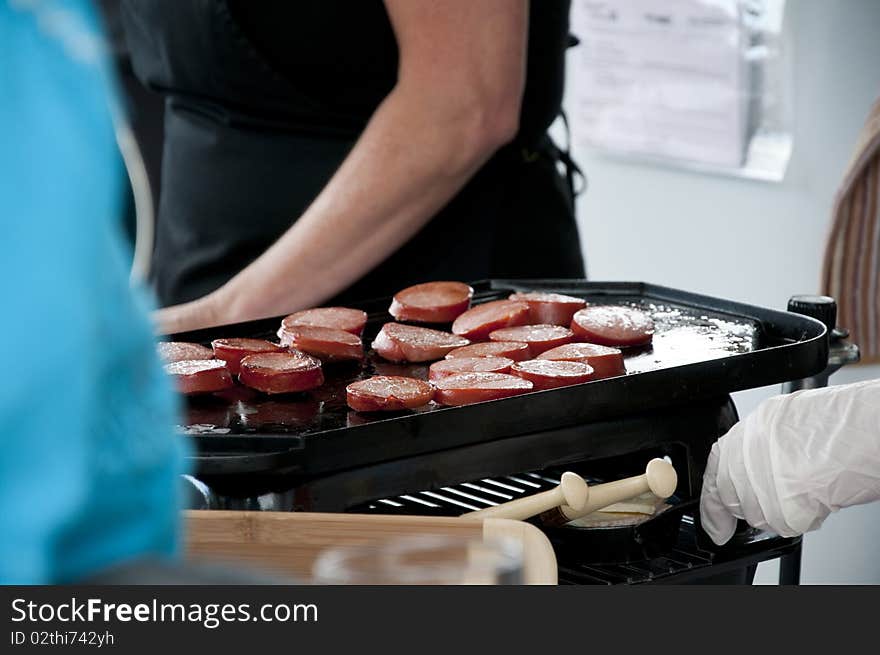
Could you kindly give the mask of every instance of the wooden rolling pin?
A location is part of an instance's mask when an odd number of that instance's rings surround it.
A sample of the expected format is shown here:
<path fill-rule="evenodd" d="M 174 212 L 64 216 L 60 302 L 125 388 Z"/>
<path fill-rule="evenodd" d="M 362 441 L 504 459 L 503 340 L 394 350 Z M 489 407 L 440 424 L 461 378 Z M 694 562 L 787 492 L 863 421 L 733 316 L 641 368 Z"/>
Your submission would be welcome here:
<path fill-rule="evenodd" d="M 611 482 L 595 485 L 589 488 L 588 500 L 579 508 L 568 505 L 560 505 L 541 514 L 540 521 L 545 526 L 559 526 L 613 504 L 633 498 L 649 491 L 664 500 L 673 494 L 677 486 L 677 475 L 673 466 L 664 459 L 654 458 L 648 464 L 644 474 Z"/>
<path fill-rule="evenodd" d="M 576 513 L 586 506 L 590 493 L 588 486 L 582 477 L 572 472 L 566 472 L 562 475 L 560 484 L 553 489 L 490 507 L 464 514 L 462 518 L 500 518 L 522 520 L 556 509 L 564 505 Z"/>

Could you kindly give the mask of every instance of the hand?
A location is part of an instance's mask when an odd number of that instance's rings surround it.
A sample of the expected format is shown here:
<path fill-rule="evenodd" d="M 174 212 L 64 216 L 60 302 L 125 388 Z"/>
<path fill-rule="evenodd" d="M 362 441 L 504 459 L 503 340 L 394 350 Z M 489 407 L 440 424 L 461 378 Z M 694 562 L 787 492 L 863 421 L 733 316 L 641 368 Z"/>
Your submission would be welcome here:
<path fill-rule="evenodd" d="M 153 312 L 152 317 L 157 334 L 171 334 L 236 322 L 235 317 L 223 313 L 221 309 L 222 305 L 215 294 L 209 294 L 203 297 L 193 301 L 160 309 Z"/>
<path fill-rule="evenodd" d="M 771 530 L 783 536 L 795 536 L 782 517 L 776 516 L 777 520 L 772 526 L 768 521 L 746 469 L 743 453 L 747 421 L 739 423 L 713 445 L 708 459 L 703 481 L 700 509 L 703 528 L 717 546 L 726 543 L 734 534 L 738 519 L 743 519 L 752 527 Z"/>
<path fill-rule="evenodd" d="M 791 537 L 818 528 L 831 512 L 843 507 L 880 499 L 880 379 L 861 383 L 799 392 L 769 399 L 714 444 L 709 456 L 703 480 L 700 511 L 703 528 L 717 545 L 725 544 L 734 534 L 737 519 L 743 519 L 753 527 L 770 530 L 782 536 Z"/>

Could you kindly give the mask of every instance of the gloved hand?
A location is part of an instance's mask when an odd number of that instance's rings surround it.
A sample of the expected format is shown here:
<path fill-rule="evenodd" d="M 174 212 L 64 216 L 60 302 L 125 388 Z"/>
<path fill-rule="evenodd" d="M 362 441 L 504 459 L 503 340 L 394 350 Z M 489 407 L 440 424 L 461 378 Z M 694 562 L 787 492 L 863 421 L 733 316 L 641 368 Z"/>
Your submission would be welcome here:
<path fill-rule="evenodd" d="M 717 545 L 725 544 L 734 534 L 737 519 L 741 518 L 754 527 L 769 530 L 786 537 L 796 536 L 819 527 L 829 513 L 842 507 L 880 500 L 880 379 L 866 382 L 797 392 L 768 399 L 713 445 L 704 475 L 700 509 L 703 528 Z"/>

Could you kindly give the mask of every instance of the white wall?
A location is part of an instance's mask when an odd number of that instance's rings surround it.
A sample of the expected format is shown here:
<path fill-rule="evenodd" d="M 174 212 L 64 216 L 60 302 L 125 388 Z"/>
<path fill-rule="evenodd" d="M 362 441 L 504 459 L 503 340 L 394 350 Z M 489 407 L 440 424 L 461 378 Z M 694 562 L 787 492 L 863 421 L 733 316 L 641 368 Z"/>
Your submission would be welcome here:
<path fill-rule="evenodd" d="M 576 147 L 574 154 L 589 178 L 589 189 L 579 200 L 580 226 L 589 275 L 593 280 L 643 280 L 782 309 L 791 294 L 817 292 L 825 234 L 834 193 L 871 103 L 880 91 L 880 0 L 789 0 L 786 21 L 794 36 L 795 113 L 794 152 L 786 179 L 778 185 L 615 161 Z M 869 506 L 848 509 L 830 518 L 821 530 L 806 537 L 801 581 L 811 583 L 880 583 L 880 502 Z M 742 415 L 779 388 L 737 393 L 737 403 Z M 856 367 L 831 378 L 836 383 L 880 376 L 880 367 Z M 775 581 L 775 563 L 759 567 L 759 582 Z M 570 53 L 569 90 L 576 86 L 576 56 Z"/>

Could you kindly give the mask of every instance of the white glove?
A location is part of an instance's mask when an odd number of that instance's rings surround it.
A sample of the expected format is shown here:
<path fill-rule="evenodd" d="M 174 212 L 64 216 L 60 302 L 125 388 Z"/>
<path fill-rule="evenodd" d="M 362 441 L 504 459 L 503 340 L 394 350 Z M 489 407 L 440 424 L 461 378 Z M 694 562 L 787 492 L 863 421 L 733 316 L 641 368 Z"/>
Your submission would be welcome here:
<path fill-rule="evenodd" d="M 842 507 L 880 500 L 880 379 L 866 382 L 797 392 L 768 399 L 712 446 L 704 475 L 700 511 L 703 528 L 717 545 L 725 544 L 734 534 L 737 518 L 743 519 L 753 527 L 770 530 L 782 536 L 791 537 L 818 528 L 830 513 Z"/>

